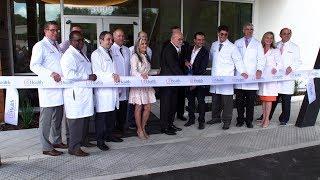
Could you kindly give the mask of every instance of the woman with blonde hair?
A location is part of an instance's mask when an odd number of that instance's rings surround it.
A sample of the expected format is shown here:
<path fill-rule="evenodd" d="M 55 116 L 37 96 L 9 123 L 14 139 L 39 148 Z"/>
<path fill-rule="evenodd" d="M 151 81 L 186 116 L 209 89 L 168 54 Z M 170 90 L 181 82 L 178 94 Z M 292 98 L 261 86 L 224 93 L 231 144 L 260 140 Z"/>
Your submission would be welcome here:
<path fill-rule="evenodd" d="M 150 87 L 131 87 L 129 94 L 129 103 L 135 105 L 134 114 L 137 127 L 137 134 L 140 139 L 146 139 L 150 136 L 145 132 L 145 127 L 149 118 L 150 113 L 151 109 L 151 103 L 157 102 L 156 101 L 154 88 Z M 132 56 L 130 61 L 131 69 L 131 75 L 134 76 L 140 77 L 144 79 L 148 79 L 148 74 L 151 68 L 151 66 L 148 60 L 149 58 L 147 54 L 147 40 L 144 38 L 138 38 L 135 43 L 134 48 L 134 52 Z"/>
<path fill-rule="evenodd" d="M 264 53 L 266 60 L 266 64 L 264 69 L 262 73 L 264 78 L 267 78 L 275 75 L 281 67 L 282 65 L 280 58 L 281 56 L 279 49 L 276 48 L 274 38 L 274 33 L 269 31 L 264 34 L 261 41 L 262 44 L 264 49 Z M 261 124 L 263 128 L 268 127 L 270 122 L 269 119 L 271 109 L 273 100 L 275 102 L 278 95 L 278 89 L 277 82 L 267 82 L 265 83 L 260 83 L 259 86 L 259 91 L 258 93 L 262 102 L 263 119 Z"/>

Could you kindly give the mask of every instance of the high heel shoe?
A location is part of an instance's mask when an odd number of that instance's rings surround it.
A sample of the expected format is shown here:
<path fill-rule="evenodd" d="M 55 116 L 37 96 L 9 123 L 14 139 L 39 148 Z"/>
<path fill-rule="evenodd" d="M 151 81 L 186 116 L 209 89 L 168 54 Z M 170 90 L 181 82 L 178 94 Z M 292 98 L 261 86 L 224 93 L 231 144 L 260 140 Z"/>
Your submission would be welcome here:
<path fill-rule="evenodd" d="M 145 137 L 148 139 L 150 136 L 146 133 L 145 129 L 143 132 Z"/>
<path fill-rule="evenodd" d="M 265 121 L 264 123 L 263 121 L 262 128 L 267 128 L 268 127 L 270 122 L 269 121 Z"/>
<path fill-rule="evenodd" d="M 145 140 L 147 139 L 144 133 L 144 131 L 140 131 L 139 133 L 137 130 L 137 134 L 140 139 Z"/>

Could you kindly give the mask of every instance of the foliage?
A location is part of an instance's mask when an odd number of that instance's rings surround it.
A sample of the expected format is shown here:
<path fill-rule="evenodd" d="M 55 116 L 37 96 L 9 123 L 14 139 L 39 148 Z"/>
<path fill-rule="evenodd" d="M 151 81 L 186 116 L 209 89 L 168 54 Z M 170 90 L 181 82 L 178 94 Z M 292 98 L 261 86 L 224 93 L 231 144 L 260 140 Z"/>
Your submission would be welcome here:
<path fill-rule="evenodd" d="M 33 107 L 32 107 L 30 102 L 29 99 L 26 98 L 22 103 L 21 110 L 20 114 L 22 119 L 22 124 L 23 128 L 30 128 L 34 120 L 34 114 L 35 116 L 34 112 Z"/>

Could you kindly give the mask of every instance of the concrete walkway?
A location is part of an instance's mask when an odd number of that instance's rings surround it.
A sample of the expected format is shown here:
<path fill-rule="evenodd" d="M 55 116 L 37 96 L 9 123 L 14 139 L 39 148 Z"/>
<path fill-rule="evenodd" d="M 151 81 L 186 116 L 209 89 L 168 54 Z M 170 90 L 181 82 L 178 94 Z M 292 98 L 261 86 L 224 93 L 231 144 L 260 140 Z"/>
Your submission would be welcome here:
<path fill-rule="evenodd" d="M 104 179 L 115 179 L 137 175 L 153 173 L 217 163 L 252 157 L 320 144 L 320 130 L 319 121 L 314 127 L 302 128 L 298 128 L 293 125 L 297 117 L 301 103 L 300 99 L 292 103 L 292 113 L 290 123 L 286 126 L 279 126 L 277 119 L 279 116 L 281 105 L 277 107 L 272 123 L 268 128 L 263 129 L 255 124 L 253 130 L 245 127 L 236 128 L 234 119 L 230 129 L 226 131 L 221 130 L 221 124 L 208 126 L 202 131 L 196 129 L 197 125 L 186 128 L 183 126 L 184 122 L 176 120 L 176 125 L 184 129 L 175 136 L 169 136 L 161 134 L 151 135 L 150 139 L 142 141 L 136 137 L 126 138 L 123 143 L 108 143 L 110 150 L 102 153 L 98 148 L 86 148 L 84 149 L 92 155 L 83 158 L 72 156 L 66 153 L 58 157 L 50 157 L 42 155 L 37 129 L 0 132 L 0 153 L 2 161 L 4 164 L 0 169 L 0 179 L 81 179 L 85 178 Z M 255 109 L 255 117 L 259 116 L 262 108 L 258 105 Z M 153 113 L 157 116 L 159 112 L 158 104 L 154 104 Z M 210 119 L 212 113 L 206 113 L 206 120 Z M 236 112 L 234 109 L 234 118 Z"/>

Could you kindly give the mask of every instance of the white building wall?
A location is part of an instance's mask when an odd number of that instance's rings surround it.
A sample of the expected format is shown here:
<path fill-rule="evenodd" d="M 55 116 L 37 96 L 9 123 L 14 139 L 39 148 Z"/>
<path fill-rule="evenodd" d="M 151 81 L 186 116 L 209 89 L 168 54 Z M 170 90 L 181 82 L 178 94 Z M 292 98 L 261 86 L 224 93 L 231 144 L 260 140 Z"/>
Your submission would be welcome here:
<path fill-rule="evenodd" d="M 317 55 L 320 47 L 320 0 L 256 0 L 254 4 L 253 21 L 255 28 L 255 36 L 260 40 L 265 32 L 269 31 L 273 31 L 276 37 L 276 41 L 280 41 L 279 33 L 282 28 L 285 27 L 292 29 L 292 36 L 291 40 L 300 46 L 301 56 L 303 63 L 302 69 L 312 69 Z"/>

